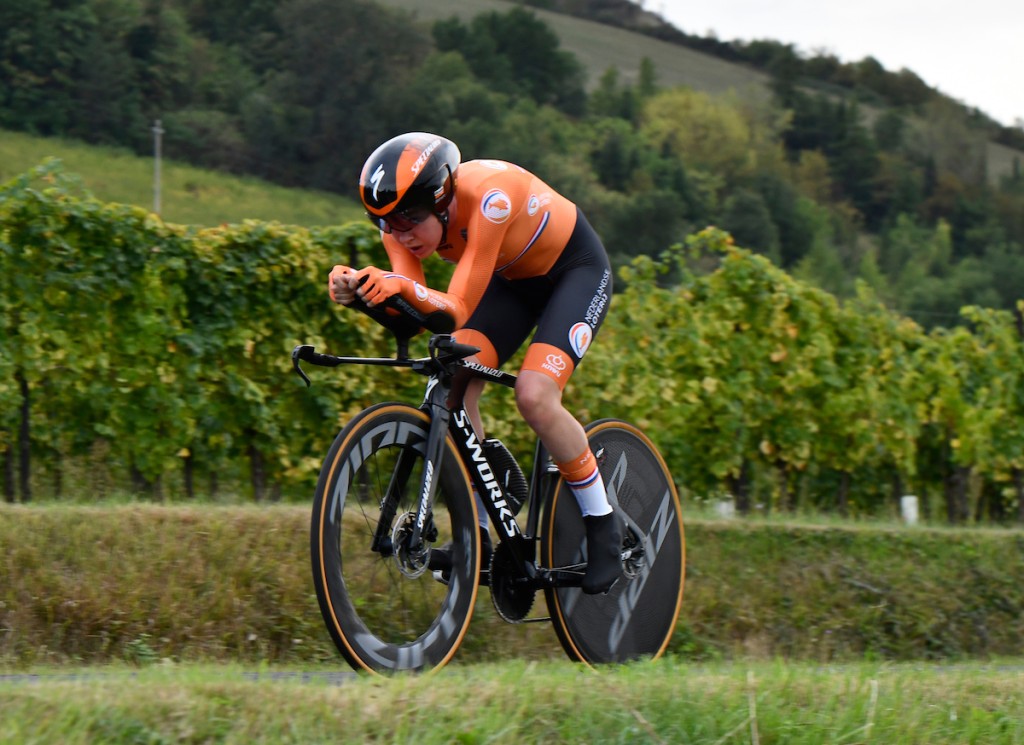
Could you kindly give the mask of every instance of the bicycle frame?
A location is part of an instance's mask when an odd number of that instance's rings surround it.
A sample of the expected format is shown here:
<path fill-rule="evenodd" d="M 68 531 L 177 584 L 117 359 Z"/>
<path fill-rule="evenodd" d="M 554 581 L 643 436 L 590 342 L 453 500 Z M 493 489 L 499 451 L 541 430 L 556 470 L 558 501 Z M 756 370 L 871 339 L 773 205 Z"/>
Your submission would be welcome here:
<path fill-rule="evenodd" d="M 536 564 L 536 542 L 541 510 L 557 484 L 559 475 L 539 437 L 536 442 L 532 472 L 529 481 L 526 528 L 522 529 L 510 507 L 505 487 L 496 477 L 483 451 L 483 446 L 463 404 L 465 384 L 471 376 L 508 387 L 515 387 L 517 376 L 467 360 L 478 348 L 455 342 L 450 335 L 434 335 L 429 342 L 430 357 L 414 359 L 408 357 L 400 340 L 396 358 L 340 357 L 318 353 L 309 345 L 299 345 L 292 352 L 293 368 L 309 386 L 310 382 L 300 366 L 301 360 L 320 366 L 332 367 L 344 364 L 362 364 L 409 368 L 428 377 L 424 399 L 420 408 L 431 417 L 417 509 L 409 546 L 414 552 L 422 548 L 423 534 L 429 532 L 439 474 L 445 455 L 445 438 L 450 433 L 473 486 L 478 492 L 501 541 L 507 543 L 521 575 L 537 587 L 578 586 L 583 573 L 561 569 L 541 569 Z M 412 464 L 400 460 L 395 469 L 382 506 L 391 510 L 382 512 L 371 549 L 387 556 L 392 550 L 389 526 L 394 516 L 395 490 L 405 488 Z"/>

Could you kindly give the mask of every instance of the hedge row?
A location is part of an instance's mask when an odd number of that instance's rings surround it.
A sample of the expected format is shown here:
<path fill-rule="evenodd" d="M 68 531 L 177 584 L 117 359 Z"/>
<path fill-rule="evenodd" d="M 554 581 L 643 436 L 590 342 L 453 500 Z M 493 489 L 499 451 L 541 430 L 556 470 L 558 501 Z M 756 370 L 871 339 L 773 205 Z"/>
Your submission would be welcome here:
<path fill-rule="evenodd" d="M 381 243 L 368 223 L 313 230 L 255 222 L 203 230 L 171 225 L 142 209 L 102 203 L 78 193 L 49 165 L 0 188 L 0 454 L 6 459 L 6 498 L 15 500 L 14 474 L 20 461 L 22 501 L 45 475 L 47 492 L 67 489 L 67 479 L 79 477 L 77 497 L 105 470 L 131 475 L 137 488 L 153 491 L 173 476 L 191 495 L 195 479 L 250 472 L 253 496 L 308 500 L 322 456 L 340 426 L 359 409 L 384 399 L 420 400 L 423 380 L 411 373 L 356 366 L 317 372 L 308 391 L 290 371 L 290 351 L 301 342 L 338 354 L 389 354 L 390 340 L 368 318 L 329 303 L 324 279 L 339 260 L 360 265 L 383 262 Z M 1018 315 L 979 308 L 965 308 L 963 325 L 929 332 L 883 308 L 866 290 L 846 303 L 788 275 L 761 257 L 732 245 L 731 237 L 710 227 L 657 258 L 642 257 L 619 273 L 610 318 L 566 394 L 567 404 L 585 420 L 613 416 L 634 420 L 658 442 L 685 494 L 733 494 L 743 509 L 809 506 L 859 513 L 890 511 L 900 493 L 913 491 L 952 521 L 1024 519 L 1024 358 Z M 511 396 L 496 391 L 485 401 L 489 428 L 517 453 L 532 453 L 530 434 L 520 422 Z M 444 287 L 449 266 L 429 261 L 431 283 Z"/>
<path fill-rule="evenodd" d="M 285 662 L 342 661 L 327 636 L 313 590 L 308 558 L 308 511 L 299 507 L 135 507 L 0 507 L 0 664 L 14 665 L 74 661 L 201 659 Z M 689 659 L 780 656 L 825 661 L 865 659 L 947 659 L 1021 655 L 1024 635 L 1024 540 L 1004 530 L 783 527 L 762 522 L 689 520 L 686 527 L 688 567 L 683 609 L 668 652 Z M 508 625 L 499 619 L 484 589 L 457 661 L 565 658 L 549 624 Z M 532 616 L 545 616 L 543 593 L 537 596 Z"/>

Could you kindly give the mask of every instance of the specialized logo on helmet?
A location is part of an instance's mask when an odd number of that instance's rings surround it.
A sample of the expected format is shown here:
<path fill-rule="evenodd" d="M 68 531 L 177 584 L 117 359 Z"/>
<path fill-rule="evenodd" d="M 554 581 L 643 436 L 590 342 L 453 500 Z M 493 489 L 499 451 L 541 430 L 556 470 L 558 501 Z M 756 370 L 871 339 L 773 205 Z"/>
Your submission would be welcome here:
<path fill-rule="evenodd" d="M 508 220 L 511 214 L 511 201 L 507 194 L 498 189 L 493 189 L 483 196 L 481 204 L 481 211 L 486 219 L 494 223 L 499 224 L 503 223 Z"/>
<path fill-rule="evenodd" d="M 371 177 L 370 181 L 373 186 L 372 194 L 375 201 L 378 201 L 378 189 L 385 175 L 383 164 L 379 164 L 377 168 Z"/>
<path fill-rule="evenodd" d="M 412 166 L 411 170 L 414 175 L 418 175 L 432 154 L 441 144 L 441 139 L 435 139 L 426 147 Z"/>
<path fill-rule="evenodd" d="M 571 347 L 576 355 L 581 358 L 583 357 L 590 345 L 593 338 L 593 330 L 588 323 L 578 322 L 572 326 L 569 332 L 569 340 Z"/>
<path fill-rule="evenodd" d="M 559 354 L 552 353 L 548 354 L 542 368 L 554 374 L 556 378 L 560 378 L 562 374 L 566 369 L 568 364 L 564 357 Z"/>

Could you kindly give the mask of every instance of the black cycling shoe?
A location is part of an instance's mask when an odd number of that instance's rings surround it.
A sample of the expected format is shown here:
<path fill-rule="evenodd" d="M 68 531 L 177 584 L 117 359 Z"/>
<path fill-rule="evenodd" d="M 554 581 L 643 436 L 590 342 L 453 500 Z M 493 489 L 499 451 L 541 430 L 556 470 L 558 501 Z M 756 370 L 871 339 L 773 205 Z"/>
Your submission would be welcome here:
<path fill-rule="evenodd" d="M 582 584 L 583 593 L 598 594 L 606 593 L 614 584 L 623 572 L 621 553 L 623 535 L 621 522 L 613 512 L 606 515 L 583 517 L 586 528 L 588 562 Z"/>
<path fill-rule="evenodd" d="M 433 571 L 433 575 L 435 579 L 445 585 L 449 584 L 452 564 L 451 555 L 452 542 L 447 542 L 439 548 L 431 549 L 428 561 L 428 568 Z M 490 535 L 486 528 L 480 527 L 481 566 L 480 573 L 480 585 L 489 585 L 489 570 L 493 550 Z"/>

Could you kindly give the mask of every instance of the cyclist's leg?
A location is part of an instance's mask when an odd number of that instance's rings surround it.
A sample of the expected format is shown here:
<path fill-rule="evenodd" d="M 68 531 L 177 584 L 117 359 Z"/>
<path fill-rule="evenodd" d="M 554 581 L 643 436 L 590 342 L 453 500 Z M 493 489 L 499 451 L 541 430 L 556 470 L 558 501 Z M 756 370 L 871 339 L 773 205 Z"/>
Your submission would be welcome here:
<path fill-rule="evenodd" d="M 585 592 L 591 594 L 607 592 L 621 574 L 622 525 L 608 501 L 604 483 L 596 460 L 578 420 L 561 403 L 562 390 L 554 380 L 538 372 L 523 369 L 516 390 L 520 411 L 548 449 L 558 469 L 579 505 L 586 529 L 587 543 L 587 567 L 582 586 Z"/>
<path fill-rule="evenodd" d="M 544 443 L 578 502 L 585 521 L 588 543 L 588 566 L 582 587 L 589 593 L 606 592 L 621 573 L 620 557 L 622 534 L 621 522 L 613 514 L 597 464 L 581 425 L 562 403 L 562 391 L 586 352 L 606 316 L 612 288 L 611 270 L 607 256 L 597 236 L 580 214 L 576 231 L 550 277 L 554 284 L 526 357 L 516 388 L 517 404 L 522 415 Z"/>
<path fill-rule="evenodd" d="M 519 285 L 496 275 L 492 279 L 478 305 L 463 328 L 455 332 L 455 339 L 459 342 L 479 347 L 481 351 L 470 359 L 488 367 L 499 368 L 516 352 L 535 327 L 539 308 L 544 307 L 534 299 L 535 292 L 524 293 Z M 485 436 L 479 410 L 479 402 L 485 382 L 475 377 L 468 382 L 464 396 L 464 404 L 479 438 Z"/>
<path fill-rule="evenodd" d="M 465 327 L 454 333 L 457 342 L 479 347 L 481 352 L 468 359 L 489 367 L 498 368 L 511 357 L 533 329 L 536 315 L 520 294 L 514 291 L 508 280 L 495 276 Z M 483 441 L 485 433 L 479 406 L 485 383 L 480 378 L 470 378 L 466 383 L 463 395 L 463 404 L 479 440 Z M 489 526 L 488 514 L 480 496 L 474 488 L 473 492 L 482 529 L 487 530 Z"/>
<path fill-rule="evenodd" d="M 612 277 L 609 259 L 598 237 L 580 212 L 575 230 L 563 253 L 547 277 L 550 285 L 536 319 L 537 329 L 527 353 L 516 389 L 517 404 L 525 419 L 538 434 L 556 462 L 567 463 L 581 455 L 587 447 L 587 439 L 580 424 L 562 404 L 562 391 L 589 348 L 606 316 L 612 292 Z"/>

